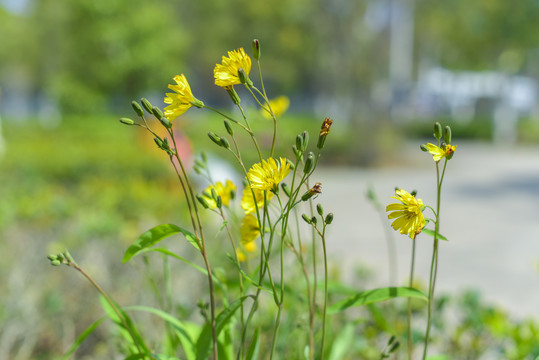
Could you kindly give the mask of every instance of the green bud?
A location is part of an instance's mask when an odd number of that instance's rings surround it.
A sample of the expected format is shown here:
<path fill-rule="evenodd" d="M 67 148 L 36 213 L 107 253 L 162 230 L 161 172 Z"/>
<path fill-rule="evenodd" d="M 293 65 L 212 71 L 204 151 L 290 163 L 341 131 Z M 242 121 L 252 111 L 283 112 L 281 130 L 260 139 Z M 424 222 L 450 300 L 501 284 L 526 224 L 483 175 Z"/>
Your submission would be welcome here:
<path fill-rule="evenodd" d="M 135 122 L 131 119 L 123 117 L 121 119 L 120 117 L 120 122 L 126 125 L 134 125 Z"/>
<path fill-rule="evenodd" d="M 65 259 L 65 257 L 63 253 L 59 253 L 58 255 L 57 253 L 57 259 L 60 261 L 64 261 Z"/>
<path fill-rule="evenodd" d="M 157 106 L 153 106 L 152 110 L 152 114 L 158 119 L 159 119 L 163 117 L 163 113 L 162 112 Z"/>
<path fill-rule="evenodd" d="M 228 133 L 228 134 L 232 136 L 233 134 L 233 130 L 231 126 L 230 121 L 227 119 L 224 120 L 224 125 Z"/>
<path fill-rule="evenodd" d="M 227 139 L 223 137 L 222 139 L 221 137 L 220 145 L 225 148 L 228 149 L 230 149 L 230 145 L 228 140 Z"/>
<path fill-rule="evenodd" d="M 302 214 L 302 216 L 303 220 L 309 224 L 312 224 L 312 219 L 307 216 L 306 214 Z"/>
<path fill-rule="evenodd" d="M 193 168 L 193 170 L 194 170 L 196 174 L 201 175 L 203 172 L 201 168 L 196 163 Z"/>
<path fill-rule="evenodd" d="M 172 127 L 172 124 L 166 117 L 162 116 L 159 120 L 163 126 L 164 126 L 169 129 Z"/>
<path fill-rule="evenodd" d="M 295 169 L 295 165 L 290 159 L 286 159 L 287 162 L 290 167 L 291 170 L 294 170 Z"/>
<path fill-rule="evenodd" d="M 74 260 L 69 251 L 66 249 L 63 253 L 63 254 L 68 261 L 70 262 L 74 262 Z"/>
<path fill-rule="evenodd" d="M 414 196 L 415 197 L 416 196 L 418 191 L 415 189 L 411 191 L 410 195 Z"/>
<path fill-rule="evenodd" d="M 200 204 L 206 209 L 210 208 L 209 207 L 209 205 L 203 195 L 197 194 L 196 197 Z"/>
<path fill-rule="evenodd" d="M 326 217 L 325 219 L 325 223 L 329 225 L 330 224 L 332 223 L 334 217 L 333 213 L 329 213 Z"/>
<path fill-rule="evenodd" d="M 205 162 L 201 161 L 197 159 L 195 159 L 195 165 L 201 168 L 202 169 L 206 168 L 206 166 Z"/>
<path fill-rule="evenodd" d="M 295 146 L 297 145 L 293 145 L 292 148 L 292 149 L 297 160 L 300 161 L 303 159 L 302 154 L 302 152 Z"/>
<path fill-rule="evenodd" d="M 147 112 L 151 115 L 153 115 L 153 107 L 151 103 L 145 98 L 141 98 L 141 101 L 142 105 Z"/>
<path fill-rule="evenodd" d="M 282 182 L 284 183 L 281 183 L 281 187 L 284 193 L 289 197 L 290 197 L 290 195 L 291 191 L 289 187 L 286 183 Z"/>
<path fill-rule="evenodd" d="M 393 334 L 388 341 L 387 344 L 388 346 L 392 344 L 396 339 L 396 338 Z"/>
<path fill-rule="evenodd" d="M 393 345 L 389 348 L 388 353 L 391 353 L 395 351 L 400 345 L 401 344 L 397 341 L 398 342 L 393 343 Z"/>
<path fill-rule="evenodd" d="M 215 201 L 216 201 L 218 196 L 216 190 L 213 188 L 212 187 L 210 192 L 211 194 L 211 198 Z"/>
<path fill-rule="evenodd" d="M 216 204 L 217 208 L 221 209 L 223 204 L 222 201 L 222 200 L 221 196 L 217 196 L 216 200 Z"/>
<path fill-rule="evenodd" d="M 314 154 L 311 152 L 310 151 L 305 162 L 305 165 L 303 171 L 305 173 L 309 173 L 312 169 L 314 165 Z"/>
<path fill-rule="evenodd" d="M 226 88 L 226 90 L 234 103 L 234 104 L 239 105 L 241 101 L 241 100 L 236 92 L 233 87 L 228 87 L 230 88 Z"/>
<path fill-rule="evenodd" d="M 203 162 L 206 163 L 207 163 L 207 156 L 205 152 L 201 152 L 201 157 Z"/>
<path fill-rule="evenodd" d="M 162 149 L 163 147 L 163 141 L 158 137 L 154 137 L 154 141 L 158 147 Z"/>
<path fill-rule="evenodd" d="M 304 147 L 303 144 L 303 139 L 302 135 L 297 135 L 296 140 L 296 148 L 300 151 L 302 151 Z"/>
<path fill-rule="evenodd" d="M 433 134 L 435 138 L 439 141 L 441 139 L 442 135 L 442 128 L 439 122 L 435 122 L 434 127 L 434 132 Z"/>
<path fill-rule="evenodd" d="M 317 211 L 320 216 L 323 216 L 323 208 L 321 204 L 317 204 Z"/>
<path fill-rule="evenodd" d="M 62 265 L 60 264 L 62 263 L 58 260 L 53 260 L 52 262 L 51 260 L 51 265 L 56 266 Z"/>
<path fill-rule="evenodd" d="M 444 140 L 446 144 L 451 144 L 452 136 L 451 132 L 451 128 L 449 126 L 445 126 L 444 136 Z"/>
<path fill-rule="evenodd" d="M 233 189 L 231 189 L 230 192 L 230 196 L 231 200 L 235 199 L 236 195 L 236 191 Z"/>
<path fill-rule="evenodd" d="M 209 138 L 216 144 L 220 146 L 222 146 L 221 143 L 221 138 L 216 134 L 210 131 L 208 134 Z"/>
<path fill-rule="evenodd" d="M 57 255 L 53 254 L 49 254 L 48 256 L 47 254 L 47 258 L 51 261 L 53 261 L 57 260 Z"/>
<path fill-rule="evenodd" d="M 139 103 L 135 101 L 132 101 L 131 103 L 134 110 L 136 114 L 140 117 L 142 117 L 144 115 L 143 110 Z"/>
<path fill-rule="evenodd" d="M 428 150 L 425 144 L 421 144 L 420 147 L 420 149 L 424 152 L 428 152 Z"/>
<path fill-rule="evenodd" d="M 311 219 L 312 224 L 316 225 L 317 223 L 317 218 L 313 216 Z"/>
<path fill-rule="evenodd" d="M 249 87 L 253 87 L 253 85 L 252 81 L 251 81 L 243 68 L 239 68 L 238 71 L 238 76 L 240 80 L 241 83 L 246 85 Z"/>
<path fill-rule="evenodd" d="M 261 53 L 260 48 L 260 44 L 258 39 L 254 39 L 252 43 L 252 47 L 253 55 L 254 59 L 258 61 L 260 58 Z"/>
<path fill-rule="evenodd" d="M 303 142 L 303 146 L 302 150 L 305 151 L 307 147 L 309 140 L 309 133 L 306 131 L 305 130 L 302 134 Z"/>

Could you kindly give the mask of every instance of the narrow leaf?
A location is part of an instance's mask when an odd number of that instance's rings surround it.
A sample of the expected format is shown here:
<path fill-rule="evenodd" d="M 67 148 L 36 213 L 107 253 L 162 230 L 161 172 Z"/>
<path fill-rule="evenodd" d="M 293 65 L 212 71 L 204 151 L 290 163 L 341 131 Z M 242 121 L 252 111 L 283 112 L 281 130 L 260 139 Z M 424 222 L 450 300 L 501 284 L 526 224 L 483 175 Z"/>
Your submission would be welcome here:
<path fill-rule="evenodd" d="M 416 289 L 407 287 L 385 287 L 387 288 L 382 288 L 370 290 L 358 293 L 355 295 L 331 305 L 328 309 L 328 313 L 331 314 L 345 310 L 351 307 L 360 306 L 379 302 L 399 297 L 405 297 L 416 298 L 428 301 L 428 297 L 422 292 Z"/>
<path fill-rule="evenodd" d="M 163 248 L 148 248 L 141 250 L 140 253 L 150 252 L 154 251 L 155 252 L 159 252 L 174 258 L 181 261 L 185 263 L 204 274 L 205 275 L 207 275 L 207 270 L 182 257 L 174 253 L 167 249 Z"/>
<path fill-rule="evenodd" d="M 99 319 L 93 323 L 81 333 L 81 334 L 75 341 L 69 350 L 63 355 L 62 359 L 68 359 L 70 355 L 72 355 L 79 347 L 86 338 L 107 318 L 104 316 Z"/>
<path fill-rule="evenodd" d="M 435 233 L 436 232 L 430 229 L 423 229 L 422 232 L 433 237 L 434 237 Z M 438 234 L 438 239 L 446 241 L 448 241 L 446 237 L 439 233 Z"/>
<path fill-rule="evenodd" d="M 212 341 L 212 331 L 210 322 L 206 324 L 202 330 L 198 339 L 196 345 L 197 360 L 204 360 L 208 358 L 208 355 Z M 223 329 L 225 325 L 229 322 L 235 312 L 247 298 L 252 296 L 244 296 L 230 304 L 228 307 L 221 311 L 216 318 L 216 335 L 219 336 L 219 334 Z"/>
<path fill-rule="evenodd" d="M 258 359 L 259 348 L 260 342 L 260 330 L 261 329 L 257 328 L 256 329 L 250 344 L 246 355 L 246 360 L 254 360 Z"/>
<path fill-rule="evenodd" d="M 180 233 L 184 234 L 189 242 L 190 242 L 198 249 L 200 249 L 196 240 L 196 236 L 187 230 L 172 224 L 162 224 L 151 229 L 142 234 L 126 251 L 122 260 L 123 264 L 138 254 L 144 249 L 152 246 L 164 239 L 175 234 Z"/>
<path fill-rule="evenodd" d="M 352 347 L 355 340 L 354 329 L 354 324 L 348 323 L 337 335 L 333 344 L 330 351 L 329 360 L 340 360 L 344 358 L 349 352 Z"/>

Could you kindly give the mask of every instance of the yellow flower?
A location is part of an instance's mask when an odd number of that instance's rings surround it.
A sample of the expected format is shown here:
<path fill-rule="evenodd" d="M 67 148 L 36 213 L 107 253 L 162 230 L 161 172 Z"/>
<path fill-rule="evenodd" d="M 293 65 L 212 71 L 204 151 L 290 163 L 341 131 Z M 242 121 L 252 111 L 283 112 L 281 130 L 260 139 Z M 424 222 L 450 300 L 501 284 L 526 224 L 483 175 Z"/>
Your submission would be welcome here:
<path fill-rule="evenodd" d="M 396 218 L 391 225 L 396 230 L 400 230 L 400 234 L 407 234 L 412 239 L 421 232 L 425 225 L 425 220 L 422 211 L 424 207 L 423 203 L 421 199 L 417 199 L 412 195 L 406 191 L 401 189 L 396 191 L 394 199 L 398 200 L 402 203 L 389 204 L 386 208 L 387 212 L 393 211 L 388 214 L 388 219 L 392 219 Z"/>
<path fill-rule="evenodd" d="M 250 243 L 254 241 L 260 234 L 260 229 L 258 221 L 256 217 L 251 213 L 246 215 L 242 221 L 240 229 L 241 243 L 245 245 Z"/>
<path fill-rule="evenodd" d="M 215 84 L 222 87 L 230 87 L 241 83 L 238 75 L 238 71 L 241 67 L 248 78 L 251 67 L 251 59 L 245 52 L 243 48 L 242 48 L 228 52 L 228 58 L 224 56 L 222 58 L 222 64 L 216 64 L 214 70 Z"/>
<path fill-rule="evenodd" d="M 442 158 L 447 157 L 448 160 L 452 158 L 453 154 L 455 151 L 457 146 L 456 145 L 450 146 L 452 145 L 445 145 L 445 149 L 430 143 L 429 142 L 426 146 L 427 150 L 433 155 L 433 160 L 436 162 L 440 161 Z"/>
<path fill-rule="evenodd" d="M 257 189 L 251 189 L 250 187 L 246 187 L 243 191 L 241 203 L 242 208 L 246 214 L 251 213 L 256 211 L 256 207 L 261 208 L 264 206 L 264 191 Z M 266 196 L 266 201 L 270 202 L 268 201 L 273 197 L 273 193 L 267 191 Z M 256 206 L 254 200 L 256 197 Z M 254 192 L 254 198 L 252 197 Z"/>
<path fill-rule="evenodd" d="M 211 196 L 211 190 L 214 189 L 217 195 L 221 197 L 222 203 L 224 206 L 228 206 L 232 198 L 236 191 L 236 186 L 231 180 L 227 180 L 225 186 L 222 182 L 217 182 L 213 185 L 208 186 L 203 192 L 204 198 L 208 204 L 210 209 L 216 209 L 217 205 L 215 201 Z"/>
<path fill-rule="evenodd" d="M 284 96 L 280 96 L 276 98 L 269 101 L 270 106 L 276 118 L 280 116 L 285 113 L 288 109 L 290 104 L 290 101 L 288 97 Z M 272 119 L 271 114 L 267 111 L 263 109 L 260 109 L 261 113 L 263 117 L 271 120 Z"/>
<path fill-rule="evenodd" d="M 176 93 L 166 93 L 166 97 L 164 98 L 164 102 L 169 105 L 164 108 L 164 116 L 169 120 L 173 120 L 185 112 L 196 103 L 196 106 L 203 106 L 203 103 L 194 97 L 191 90 L 188 82 L 183 74 L 177 75 L 173 78 L 177 85 L 168 85 L 168 88 L 174 91 Z"/>
<path fill-rule="evenodd" d="M 236 251 L 236 255 L 239 262 L 244 262 L 246 261 L 246 257 L 244 252 L 241 249 L 237 248 Z"/>
<path fill-rule="evenodd" d="M 290 171 L 290 164 L 288 164 L 285 158 L 280 158 L 278 163 L 274 158 L 270 158 L 266 161 L 264 160 L 260 163 L 254 164 L 247 174 L 249 180 L 252 188 L 255 189 L 275 191 L 279 183 L 287 176 Z"/>
<path fill-rule="evenodd" d="M 245 243 L 244 246 L 245 250 L 250 253 L 256 252 L 258 248 L 256 242 L 254 241 L 250 241 L 252 242 Z"/>

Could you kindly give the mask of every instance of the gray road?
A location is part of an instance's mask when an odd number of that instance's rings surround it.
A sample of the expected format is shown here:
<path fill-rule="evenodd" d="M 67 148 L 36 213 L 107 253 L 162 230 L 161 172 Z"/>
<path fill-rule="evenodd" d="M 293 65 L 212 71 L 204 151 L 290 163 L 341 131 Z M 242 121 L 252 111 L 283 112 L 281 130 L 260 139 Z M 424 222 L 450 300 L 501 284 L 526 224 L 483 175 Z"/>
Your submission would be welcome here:
<path fill-rule="evenodd" d="M 489 303 L 501 306 L 516 316 L 539 316 L 539 147 L 497 147 L 493 145 L 461 143 L 447 169 L 442 200 L 440 232 L 450 240 L 441 244 L 437 291 L 442 292 L 478 288 Z M 345 271 L 352 271 L 359 262 L 374 270 L 376 277 L 369 287 L 388 286 L 388 260 L 384 226 L 389 226 L 389 221 L 383 222 L 365 197 L 367 185 L 372 184 L 384 206 L 391 202 L 395 185 L 407 190 L 417 189 L 419 198 L 434 208 L 436 199 L 434 163 L 431 156 L 420 151 L 417 146 L 409 146 L 401 151 L 402 164 L 376 169 L 319 169 L 314 180 L 322 182 L 323 192 L 319 199 L 327 211 L 334 211 L 335 219 L 330 231 L 328 245 L 331 257 L 345 266 Z M 433 239 L 423 234 L 417 237 L 416 275 L 427 282 Z M 408 237 L 393 232 L 398 251 L 398 279 L 402 282 L 406 281 L 409 265 L 411 241 Z"/>

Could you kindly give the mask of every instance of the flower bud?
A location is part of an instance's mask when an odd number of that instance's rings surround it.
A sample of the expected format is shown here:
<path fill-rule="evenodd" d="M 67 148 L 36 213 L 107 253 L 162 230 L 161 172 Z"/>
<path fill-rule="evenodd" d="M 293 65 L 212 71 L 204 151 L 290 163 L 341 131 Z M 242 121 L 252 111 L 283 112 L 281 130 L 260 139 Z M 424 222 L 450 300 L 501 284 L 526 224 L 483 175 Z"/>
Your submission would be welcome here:
<path fill-rule="evenodd" d="M 397 341 L 398 342 L 393 343 L 391 347 L 389 348 L 388 352 L 389 354 L 395 351 L 400 345 L 401 344 Z"/>
<path fill-rule="evenodd" d="M 224 120 L 224 125 L 228 133 L 228 134 L 232 136 L 233 134 L 233 130 L 231 126 L 230 121 L 227 119 Z"/>
<path fill-rule="evenodd" d="M 163 126 L 167 128 L 168 129 L 170 129 L 172 126 L 171 122 L 165 117 L 164 116 L 160 118 L 159 119 L 159 120 Z"/>
<path fill-rule="evenodd" d="M 131 119 L 122 117 L 121 119 L 120 117 L 120 122 L 126 125 L 134 125 L 135 122 Z"/>
<path fill-rule="evenodd" d="M 317 146 L 318 149 L 322 149 L 324 147 L 325 141 L 326 138 L 330 131 L 331 127 L 333 121 L 330 118 L 326 117 L 321 127 L 321 128 L 318 141 Z"/>
<path fill-rule="evenodd" d="M 309 224 L 312 224 L 312 219 L 307 216 L 306 214 L 302 214 L 302 216 L 303 220 Z"/>
<path fill-rule="evenodd" d="M 238 95 L 232 86 L 228 87 L 227 86 L 226 90 L 230 97 L 234 103 L 234 104 L 239 105 L 241 101 Z"/>
<path fill-rule="evenodd" d="M 142 117 L 144 113 L 143 114 L 143 110 L 139 103 L 135 102 L 137 101 L 132 101 L 131 103 L 134 110 L 136 114 L 140 117 Z"/>
<path fill-rule="evenodd" d="M 205 152 L 201 152 L 201 157 L 204 163 L 207 163 L 207 156 Z"/>
<path fill-rule="evenodd" d="M 221 209 L 223 204 L 222 201 L 222 200 L 221 196 L 217 196 L 216 199 L 216 204 L 217 208 Z"/>
<path fill-rule="evenodd" d="M 302 134 L 303 142 L 303 146 L 302 150 L 305 151 L 307 147 L 309 140 L 309 133 L 306 131 L 305 130 Z"/>
<path fill-rule="evenodd" d="M 163 143 L 161 139 L 157 137 L 154 137 L 154 141 L 158 147 L 162 149 L 163 147 Z"/>
<path fill-rule="evenodd" d="M 209 205 L 203 195 L 197 194 L 196 197 L 200 204 L 206 209 L 210 208 L 209 207 Z"/>
<path fill-rule="evenodd" d="M 415 189 L 411 191 L 410 194 L 411 195 L 415 197 L 416 196 L 418 191 Z"/>
<path fill-rule="evenodd" d="M 428 150 L 425 144 L 421 144 L 420 147 L 420 149 L 424 152 L 428 152 Z"/>
<path fill-rule="evenodd" d="M 241 83 L 243 84 L 247 84 L 249 80 L 248 81 L 248 77 L 243 68 L 239 68 L 238 71 L 238 77 Z"/>
<path fill-rule="evenodd" d="M 227 149 L 230 149 L 230 145 L 228 140 L 226 138 L 222 137 L 220 143 L 221 146 Z"/>
<path fill-rule="evenodd" d="M 163 113 L 162 112 L 157 106 L 153 106 L 152 110 L 152 114 L 158 119 L 161 119 L 159 118 L 163 117 Z"/>
<path fill-rule="evenodd" d="M 206 163 L 197 159 L 195 159 L 195 165 L 201 169 L 205 169 L 206 167 Z"/>
<path fill-rule="evenodd" d="M 295 165 L 290 159 L 286 159 L 287 164 L 289 165 L 291 170 L 294 170 L 295 169 Z"/>
<path fill-rule="evenodd" d="M 58 260 L 53 260 L 52 262 L 51 260 L 51 265 L 56 266 L 62 265 L 60 264 L 62 263 Z"/>
<path fill-rule="evenodd" d="M 451 144 L 452 136 L 451 132 L 451 128 L 449 126 L 445 126 L 444 136 L 444 140 L 446 144 Z"/>
<path fill-rule="evenodd" d="M 153 114 L 153 107 L 151 103 L 145 98 L 141 98 L 141 101 L 142 105 L 146 111 L 150 114 Z"/>
<path fill-rule="evenodd" d="M 292 148 L 294 154 L 297 160 L 300 161 L 302 160 L 302 152 L 298 150 L 297 146 L 295 145 L 293 145 Z"/>
<path fill-rule="evenodd" d="M 221 146 L 221 138 L 216 134 L 210 131 L 208 134 L 209 138 L 216 144 L 220 146 Z"/>
<path fill-rule="evenodd" d="M 282 182 L 284 183 L 281 183 L 281 187 L 285 194 L 289 197 L 290 197 L 290 195 L 291 191 L 289 187 L 286 183 Z"/>
<path fill-rule="evenodd" d="M 211 193 L 211 197 L 215 202 L 217 199 L 218 195 L 215 189 L 213 188 L 211 188 L 210 195 Z"/>
<path fill-rule="evenodd" d="M 313 216 L 311 219 L 311 223 L 315 225 L 317 224 L 317 218 Z"/>
<path fill-rule="evenodd" d="M 49 254 L 48 256 L 47 254 L 47 258 L 51 261 L 57 260 L 57 255 L 53 254 Z"/>
<path fill-rule="evenodd" d="M 68 261 L 70 262 L 74 262 L 74 260 L 69 251 L 66 249 L 63 253 L 63 254 Z"/>
<path fill-rule="evenodd" d="M 433 134 L 435 138 L 439 141 L 441 139 L 442 135 L 442 128 L 439 122 L 435 122 L 434 127 L 434 132 Z"/>
<path fill-rule="evenodd" d="M 302 135 L 297 135 L 296 140 L 296 148 L 300 151 L 304 150 L 303 149 L 303 139 Z"/>
<path fill-rule="evenodd" d="M 332 223 L 334 217 L 333 213 L 329 213 L 326 217 L 325 219 L 325 223 L 329 225 L 330 224 Z"/>
<path fill-rule="evenodd" d="M 322 192 L 321 187 L 321 183 L 317 182 L 313 187 L 303 194 L 301 199 L 302 201 L 306 201 L 315 195 L 319 194 Z"/>
<path fill-rule="evenodd" d="M 316 208 L 319 215 L 322 216 L 323 216 L 323 208 L 321 204 L 317 204 Z"/>
<path fill-rule="evenodd" d="M 312 169 L 314 165 L 314 154 L 311 152 L 310 151 L 305 162 L 304 170 L 303 168 L 304 173 L 309 173 Z"/>
<path fill-rule="evenodd" d="M 258 61 L 260 58 L 261 53 L 260 48 L 260 44 L 258 39 L 254 39 L 252 43 L 252 47 L 253 55 L 254 59 Z"/>

